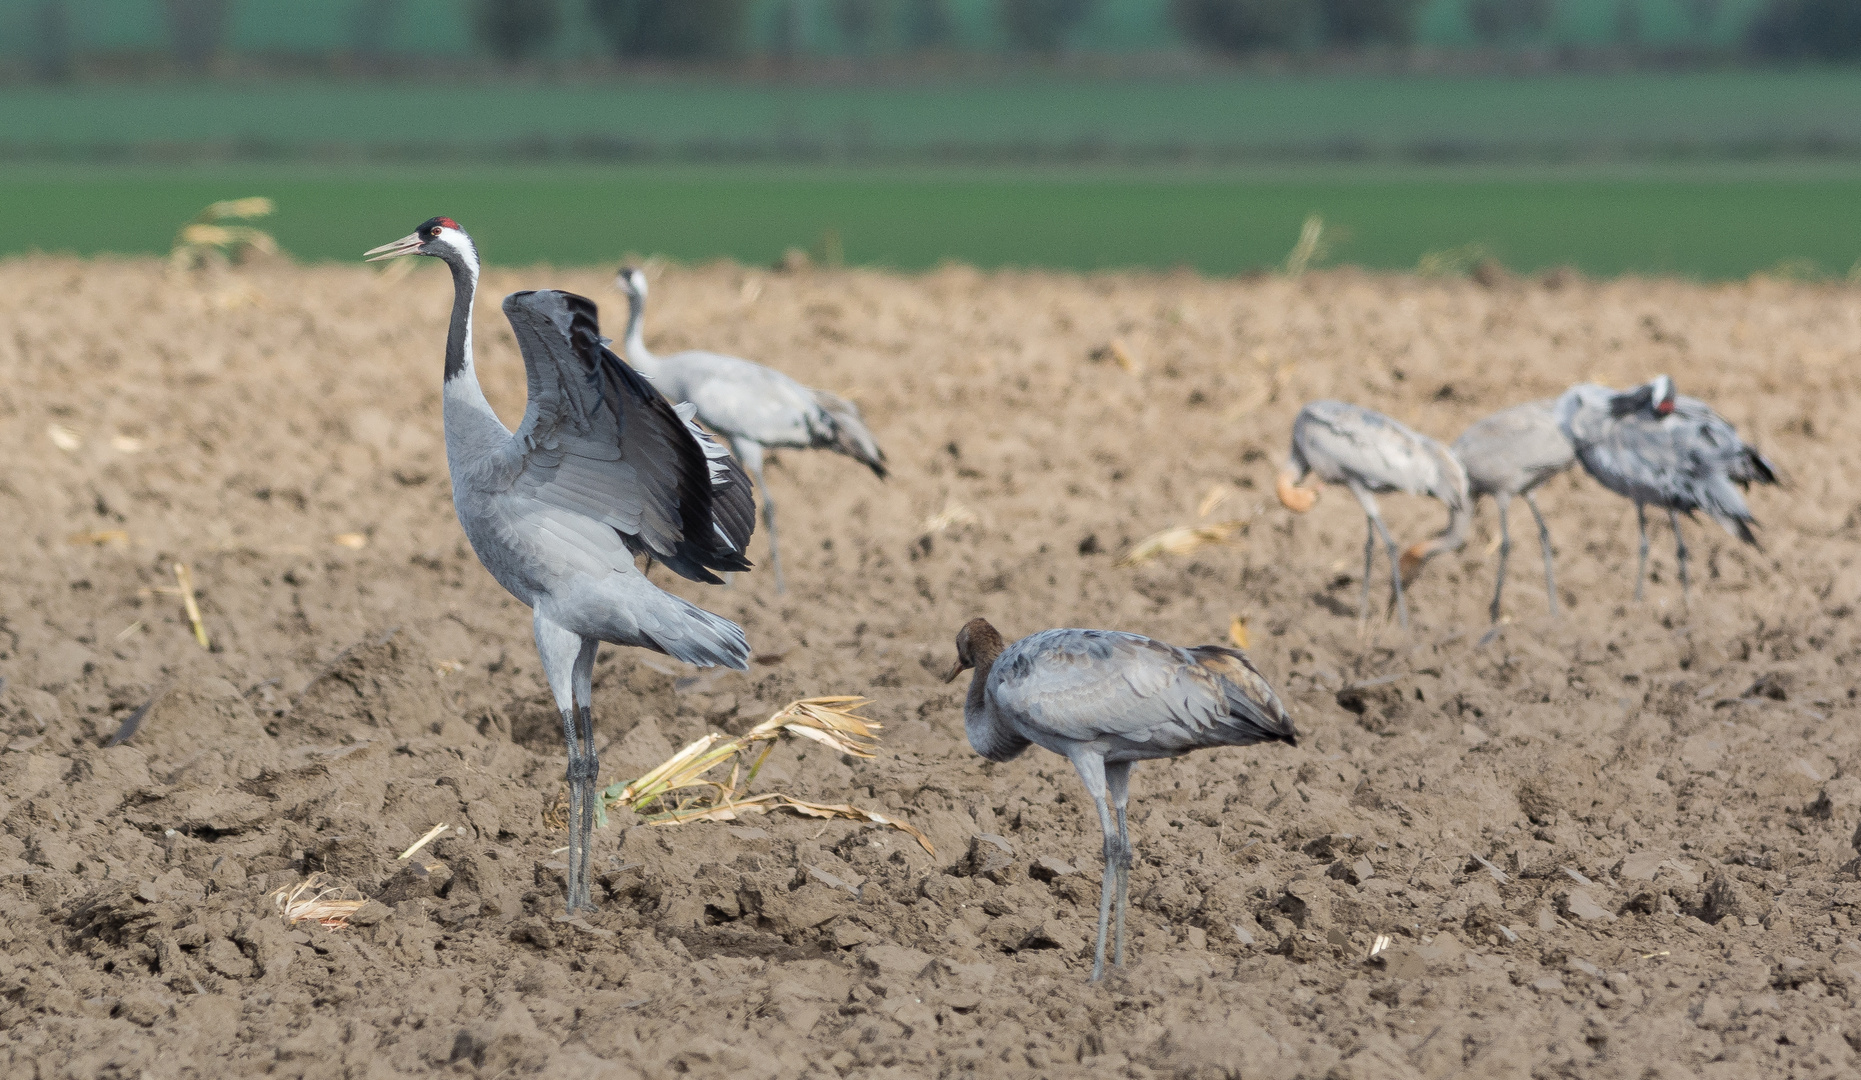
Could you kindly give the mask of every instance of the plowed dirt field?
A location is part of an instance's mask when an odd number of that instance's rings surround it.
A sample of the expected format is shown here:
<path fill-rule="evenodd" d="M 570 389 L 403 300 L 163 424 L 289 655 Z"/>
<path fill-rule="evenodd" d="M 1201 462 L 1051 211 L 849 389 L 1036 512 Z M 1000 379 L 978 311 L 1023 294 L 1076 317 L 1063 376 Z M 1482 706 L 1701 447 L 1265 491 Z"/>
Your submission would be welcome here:
<path fill-rule="evenodd" d="M 1853 1075 L 1860 1036 L 1858 616 L 1861 483 L 1855 426 L 1861 290 L 1768 282 L 1437 281 L 1336 272 L 1290 280 L 1156 276 L 657 269 L 649 337 L 661 351 L 697 344 L 762 360 L 858 400 L 896 467 L 889 483 L 829 454 L 786 452 L 774 468 L 790 592 L 753 572 L 726 589 L 654 578 L 746 627 L 757 658 L 749 674 L 695 671 L 638 650 L 604 649 L 594 691 L 604 782 L 636 776 L 706 730 L 739 732 L 802 695 L 868 694 L 886 741 L 872 762 L 784 743 L 757 785 L 893 813 L 925 831 L 937 854 L 882 826 L 784 816 L 656 829 L 623 812 L 597 835 L 597 915 L 561 922 L 561 739 L 521 608 L 480 569 L 452 516 L 439 417 L 441 348 L 451 288 L 436 263 L 392 279 L 361 267 L 272 265 L 180 276 L 155 263 L 38 258 L 0 262 L 0 1069 L 7 1077 L 365 1077 L 422 1074 L 592 1076 L 1797 1077 Z M 1333 395 L 1381 409 L 1446 440 L 1484 413 L 1590 378 L 1622 386 L 1663 371 L 1722 410 L 1791 477 L 1751 496 L 1766 547 L 1747 549 L 1706 522 L 1687 525 L 1697 559 L 1691 608 L 1683 607 L 1663 523 L 1647 602 L 1633 603 L 1633 508 L 1577 473 L 1546 489 L 1564 616 L 1548 618 L 1528 515 L 1517 514 L 1506 631 L 1482 646 L 1494 561 L 1490 503 L 1465 550 L 1433 563 L 1412 590 L 1413 627 L 1356 621 L 1363 516 L 1337 489 L 1296 520 L 1271 495 L 1299 403 Z M 958 626 L 982 614 L 1012 637 L 1052 626 L 1110 626 L 1190 644 L 1225 641 L 1236 616 L 1302 730 L 1301 745 L 1230 749 L 1138 768 L 1134 783 L 1133 955 L 1126 968 L 1088 986 L 1100 837 L 1071 767 L 1043 751 L 988 765 L 964 743 L 960 684 L 943 684 Z M 512 288 L 565 287 L 597 298 L 616 337 L 625 308 L 603 270 L 491 272 L 476 320 L 487 393 L 513 424 L 523 410 L 523 369 L 494 300 Z M 321 870 L 376 899 L 346 930 L 284 924 L 270 894 Z M 1245 521 L 1237 542 L 1120 568 L 1130 546 L 1163 527 Z M 1439 506 L 1391 496 L 1384 509 L 1404 541 L 1439 528 Z M 174 562 L 190 567 L 211 649 L 197 645 L 175 588 Z M 424 875 L 394 856 L 440 822 Z M 107 747 L 128 714 L 154 700 L 132 737 Z"/>

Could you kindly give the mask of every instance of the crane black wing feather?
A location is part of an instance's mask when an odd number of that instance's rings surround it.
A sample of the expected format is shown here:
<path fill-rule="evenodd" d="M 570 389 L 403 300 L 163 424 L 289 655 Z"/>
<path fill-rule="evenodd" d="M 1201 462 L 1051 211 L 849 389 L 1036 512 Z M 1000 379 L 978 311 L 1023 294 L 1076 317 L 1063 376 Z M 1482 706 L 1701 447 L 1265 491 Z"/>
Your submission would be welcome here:
<path fill-rule="evenodd" d="M 755 525 L 749 480 L 724 448 L 691 421 L 688 408 L 681 411 L 609 349 L 599 330 L 597 305 L 574 293 L 546 290 L 513 293 L 502 302 L 525 360 L 530 397 L 518 436 L 527 456 L 517 483 L 537 499 L 611 524 L 634 553 L 647 553 L 688 579 L 716 583 L 712 570 L 739 571 L 751 568 L 743 553 Z"/>

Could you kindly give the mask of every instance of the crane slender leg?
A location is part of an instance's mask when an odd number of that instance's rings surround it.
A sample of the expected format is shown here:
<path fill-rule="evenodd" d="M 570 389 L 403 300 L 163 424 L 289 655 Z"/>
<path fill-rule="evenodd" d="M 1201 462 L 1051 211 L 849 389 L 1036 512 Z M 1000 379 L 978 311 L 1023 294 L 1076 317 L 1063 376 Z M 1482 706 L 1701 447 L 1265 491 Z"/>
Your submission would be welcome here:
<path fill-rule="evenodd" d="M 1364 564 L 1360 602 L 1360 633 L 1367 630 L 1370 611 L 1369 605 L 1370 583 L 1373 567 L 1376 533 L 1374 517 L 1366 517 L 1366 537 L 1364 549 Z"/>
<path fill-rule="evenodd" d="M 568 912 L 594 908 L 589 898 L 588 852 L 591 840 L 598 759 L 593 745 L 590 701 L 593 663 L 599 641 L 583 638 L 550 620 L 539 612 L 534 620 L 536 642 L 546 678 L 561 713 L 568 758 L 566 775 L 570 800 L 569 867 L 566 884 Z"/>
<path fill-rule="evenodd" d="M 596 910 L 591 898 L 592 856 L 592 837 L 598 794 L 598 756 L 592 728 L 592 674 L 599 643 L 598 639 L 583 639 L 574 670 L 574 687 L 577 705 L 579 759 L 576 765 L 582 796 L 579 819 L 572 823 L 575 832 L 571 839 L 571 848 L 581 852 L 581 872 L 572 904 L 581 910 Z"/>
<path fill-rule="evenodd" d="M 1679 577 L 1682 587 L 1683 605 L 1690 606 L 1689 587 L 1689 576 L 1687 562 L 1689 551 L 1686 545 L 1676 509 L 1669 507 L 1670 524 L 1674 534 Z"/>
<path fill-rule="evenodd" d="M 1636 506 L 1639 537 L 1639 549 L 1638 568 L 1634 598 L 1638 602 L 1642 601 L 1644 596 L 1644 581 L 1649 548 L 1646 525 L 1644 504 L 1637 502 Z"/>
<path fill-rule="evenodd" d="M 1499 623 L 1502 607 L 1502 595 L 1511 544 L 1509 535 L 1508 514 L 1509 495 L 1499 492 L 1495 497 L 1501 538 L 1498 550 L 1499 554 L 1496 585 L 1489 610 L 1490 621 L 1495 626 Z"/>
<path fill-rule="evenodd" d="M 1108 768 L 1101 754 L 1082 750 L 1071 761 L 1096 806 L 1102 830 L 1104 866 L 1102 880 L 1094 964 L 1091 980 L 1096 982 L 1103 977 L 1107 938 L 1118 869 L 1121 863 L 1121 845 L 1107 797 Z"/>
<path fill-rule="evenodd" d="M 1135 762 L 1110 762 L 1106 766 L 1106 776 L 1109 795 L 1116 816 L 1119 857 L 1116 874 L 1114 966 L 1122 967 L 1124 963 L 1128 904 L 1129 874 L 1133 859 L 1133 852 L 1128 839 L 1127 816 L 1130 774 Z"/>
<path fill-rule="evenodd" d="M 762 445 L 746 440 L 732 440 L 732 447 L 738 459 L 751 474 L 755 482 L 762 506 L 762 515 L 770 546 L 770 564 L 778 594 L 786 592 L 780 561 L 775 514 L 775 508 L 764 478 L 763 461 L 764 451 Z"/>
<path fill-rule="evenodd" d="M 1364 516 L 1370 519 L 1370 536 L 1364 536 L 1364 604 L 1359 618 L 1370 619 L 1370 569 L 1377 536 L 1383 537 L 1383 547 L 1390 558 L 1390 592 L 1396 608 L 1396 618 L 1403 629 L 1409 629 L 1409 607 L 1401 595 L 1401 570 L 1396 553 L 1396 541 L 1383 526 L 1383 514 L 1377 510 L 1377 502 L 1368 489 L 1353 480 L 1351 490 L 1364 510 Z"/>
<path fill-rule="evenodd" d="M 1406 630 L 1408 623 L 1405 600 L 1403 594 L 1397 547 L 1382 521 L 1378 506 L 1370 492 L 1358 483 L 1352 481 L 1350 489 L 1357 498 L 1369 519 L 1374 536 L 1366 540 L 1366 563 L 1363 616 L 1367 619 L 1369 571 L 1375 536 L 1380 536 L 1386 549 L 1390 567 L 1393 604 L 1397 611 L 1400 626 Z"/>
<path fill-rule="evenodd" d="M 1537 524 L 1546 577 L 1547 597 L 1550 615 L 1555 618 L 1558 614 L 1554 574 L 1554 560 L 1551 540 L 1546 523 L 1530 492 L 1525 492 L 1522 496 L 1532 513 Z"/>

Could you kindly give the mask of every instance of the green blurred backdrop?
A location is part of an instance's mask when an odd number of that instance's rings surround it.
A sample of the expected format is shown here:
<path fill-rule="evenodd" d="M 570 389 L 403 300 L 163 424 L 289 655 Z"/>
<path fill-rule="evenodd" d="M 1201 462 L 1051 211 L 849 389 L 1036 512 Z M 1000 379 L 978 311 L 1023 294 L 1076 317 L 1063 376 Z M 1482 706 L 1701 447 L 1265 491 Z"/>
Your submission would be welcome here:
<path fill-rule="evenodd" d="M 854 263 L 918 269 L 948 258 L 989 266 L 1193 268 L 1221 274 L 1280 265 L 1309 214 L 1325 221 L 1326 259 L 1378 268 L 1463 269 L 1484 256 L 1526 271 L 1565 264 L 1593 274 L 1850 276 L 1861 251 L 1861 68 L 1842 57 L 1861 54 L 1861 0 L 1283 0 L 1306 12 L 1296 35 L 1222 50 L 1182 14 L 1282 0 L 702 0 L 735 27 L 701 55 L 610 55 L 593 11 L 681 10 L 666 0 L 0 0 L 0 252 L 164 253 L 181 225 L 212 200 L 265 194 L 280 208 L 261 224 L 296 258 L 344 260 L 437 212 L 464 220 L 498 262 L 607 262 L 624 251 L 766 263 L 795 246 Z M 506 54 L 479 14 L 554 12 L 547 33 Z M 1006 33 L 1012 9 L 1070 19 L 1046 51 Z M 1395 13 L 1368 32 L 1337 23 L 1338 11 Z M 945 21 L 935 40 L 904 33 L 933 8 Z"/>

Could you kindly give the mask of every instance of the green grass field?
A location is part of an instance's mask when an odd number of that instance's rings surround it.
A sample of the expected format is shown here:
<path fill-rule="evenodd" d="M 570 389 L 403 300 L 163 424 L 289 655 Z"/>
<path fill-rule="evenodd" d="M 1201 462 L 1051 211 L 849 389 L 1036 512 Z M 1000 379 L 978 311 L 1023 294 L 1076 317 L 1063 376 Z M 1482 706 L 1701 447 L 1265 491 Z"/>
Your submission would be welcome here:
<path fill-rule="evenodd" d="M 1571 265 L 1593 274 L 1672 273 L 1710 279 L 1741 277 L 1789 261 L 1845 276 L 1861 254 L 1861 170 L 1760 168 L 1562 176 L 1429 170 L 1332 170 L 1257 176 L 1091 173 L 616 168 L 306 171 L 295 167 L 238 167 L 165 171 L 0 169 L 0 251 L 164 252 L 178 226 L 211 200 L 250 195 L 273 196 L 280 212 L 263 224 L 300 260 L 350 260 L 436 214 L 455 216 L 474 232 L 487 259 L 504 265 L 609 263 L 625 252 L 767 264 L 792 245 L 822 251 L 824 234 L 835 231 L 849 263 L 916 270 L 950 258 L 988 267 L 1015 265 L 1080 269 L 1189 266 L 1216 275 L 1275 265 L 1285 259 L 1308 212 L 1324 216 L 1335 252 L 1331 260 L 1382 269 L 1414 268 L 1425 253 L 1478 243 L 1516 270 Z"/>
<path fill-rule="evenodd" d="M 1321 160 L 1522 160 L 1542 162 L 1743 158 L 1780 152 L 1861 156 L 1861 68 L 1492 76 L 1205 75 L 1117 79 L 1040 74 L 845 85 L 659 79 L 598 83 L 393 84 L 294 82 L 0 88 L 0 160 L 115 161 L 248 160 L 518 163 L 549 160 L 972 162 L 1195 160 L 1240 164 Z"/>
<path fill-rule="evenodd" d="M 1335 260 L 1384 269 L 1413 268 L 1424 254 L 1476 243 L 1521 271 L 1568 263 L 1593 274 L 1652 272 L 1727 279 L 1789 262 L 1844 276 L 1861 256 L 1861 69 L 1435 77 L 1204 74 L 1124 80 L 1044 73 L 831 85 L 654 79 L 467 85 L 343 83 L 99 85 L 0 91 L 0 251 L 160 252 L 197 209 L 218 198 L 268 194 L 281 208 L 268 227 L 300 259 L 348 259 L 438 212 L 460 218 L 498 263 L 603 263 L 625 251 L 765 263 L 792 246 L 822 250 L 831 231 L 851 263 L 919 269 L 949 257 L 986 266 L 1177 267 L 1225 273 L 1279 264 L 1313 211 L 1329 222 Z"/>

